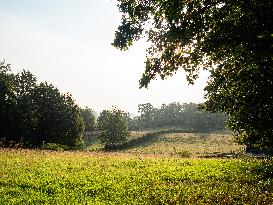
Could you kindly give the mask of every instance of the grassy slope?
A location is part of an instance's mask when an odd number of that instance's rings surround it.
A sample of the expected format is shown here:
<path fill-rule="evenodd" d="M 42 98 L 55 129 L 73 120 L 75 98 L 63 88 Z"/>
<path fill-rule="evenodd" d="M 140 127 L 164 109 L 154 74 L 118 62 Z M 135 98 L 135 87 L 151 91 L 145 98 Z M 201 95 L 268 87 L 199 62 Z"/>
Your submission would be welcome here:
<path fill-rule="evenodd" d="M 126 153 L 147 154 L 157 154 L 171 156 L 182 156 L 180 155 L 186 152 L 190 154 L 189 155 L 194 157 L 199 156 L 203 156 L 210 155 L 214 153 L 227 153 L 238 152 L 242 147 L 234 142 L 233 138 L 230 134 L 222 133 L 172 133 L 156 132 L 153 134 L 142 132 L 132 132 L 129 140 L 134 139 L 142 139 L 137 143 L 133 143 L 132 146 L 126 147 L 126 149 L 118 150 Z M 89 147 L 89 150 L 95 150 L 101 147 L 98 141 L 95 140 Z"/>
<path fill-rule="evenodd" d="M 234 160 L 206 159 L 187 159 L 163 157 L 147 157 L 147 155 L 137 155 L 123 153 L 115 154 L 110 154 L 83 152 L 58 152 L 0 149 L 0 204 L 268 204 L 272 203 L 273 193 L 272 166 L 262 161 L 232 159 Z"/>

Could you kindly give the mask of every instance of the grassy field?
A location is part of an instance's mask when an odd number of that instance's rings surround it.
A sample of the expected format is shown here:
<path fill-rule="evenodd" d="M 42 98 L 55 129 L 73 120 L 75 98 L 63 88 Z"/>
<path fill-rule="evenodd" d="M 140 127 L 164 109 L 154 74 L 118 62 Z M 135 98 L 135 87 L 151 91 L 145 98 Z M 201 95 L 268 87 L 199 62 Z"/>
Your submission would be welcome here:
<path fill-rule="evenodd" d="M 243 148 L 243 147 L 235 143 L 231 134 L 225 133 L 172 133 L 159 131 L 151 133 L 147 132 L 131 132 L 130 135 L 129 141 L 134 141 L 123 149 L 117 151 L 125 153 L 144 154 L 163 155 L 167 156 L 194 157 L 202 157 L 224 154 L 232 154 L 240 152 Z M 102 149 L 102 146 L 96 138 L 96 136 L 91 136 L 92 142 L 86 149 L 93 151 Z"/>
<path fill-rule="evenodd" d="M 20 150 L 0 149 L 0 204 L 273 204 L 273 166 L 271 161 L 250 159 L 183 159 L 176 156 L 170 157 L 155 155 L 128 153 L 118 153 L 66 152 L 61 152 L 34 150 Z"/>

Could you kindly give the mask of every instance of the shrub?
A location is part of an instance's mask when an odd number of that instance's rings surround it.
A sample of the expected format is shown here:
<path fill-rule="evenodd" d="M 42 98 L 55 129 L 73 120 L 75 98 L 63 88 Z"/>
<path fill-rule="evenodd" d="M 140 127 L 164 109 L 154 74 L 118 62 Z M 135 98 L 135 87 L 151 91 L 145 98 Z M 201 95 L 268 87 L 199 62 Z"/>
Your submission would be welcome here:
<path fill-rule="evenodd" d="M 44 144 L 40 147 L 40 148 L 44 150 L 49 150 L 60 151 L 64 151 L 69 149 L 69 147 L 65 145 L 54 143 L 46 143 Z"/>
<path fill-rule="evenodd" d="M 180 151 L 176 151 L 176 154 L 180 155 L 179 156 L 184 158 L 191 157 L 191 153 L 189 151 L 185 150 L 178 150 Z"/>
<path fill-rule="evenodd" d="M 97 127 L 99 131 L 99 138 L 101 142 L 105 144 L 105 148 L 106 147 L 123 143 L 127 140 L 128 134 L 128 127 L 126 119 L 126 113 L 114 107 L 113 109 L 109 110 L 103 110 L 98 118 Z"/>

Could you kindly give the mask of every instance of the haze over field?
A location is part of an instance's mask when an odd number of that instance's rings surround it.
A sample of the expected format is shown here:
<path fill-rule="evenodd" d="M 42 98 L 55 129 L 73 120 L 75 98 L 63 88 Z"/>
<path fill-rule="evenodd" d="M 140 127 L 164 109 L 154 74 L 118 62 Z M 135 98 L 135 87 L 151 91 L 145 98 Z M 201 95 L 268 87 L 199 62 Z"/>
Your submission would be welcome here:
<path fill-rule="evenodd" d="M 126 52 L 122 52 L 111 46 L 114 38 L 114 33 L 120 22 L 120 15 L 115 1 L 108 0 L 76 1 L 70 0 L 46 1 L 24 0 L 12 0 L 8 1 L 0 0 L 0 31 L 1 35 L 0 42 L 1 46 L 0 59 L 12 64 L 12 69 L 28 69 L 41 81 L 46 81 L 54 84 L 63 92 L 70 92 L 81 106 L 88 106 L 97 111 L 108 108 L 112 105 L 117 105 L 122 109 L 137 114 L 137 105 L 142 103 L 149 102 L 156 106 L 166 103 L 175 102 L 203 102 L 203 87 L 208 75 L 202 74 L 194 86 L 188 85 L 182 71 L 175 76 L 164 81 L 158 80 L 151 83 L 149 89 L 138 89 L 138 82 L 144 70 L 145 52 L 145 41 L 139 42 Z"/>

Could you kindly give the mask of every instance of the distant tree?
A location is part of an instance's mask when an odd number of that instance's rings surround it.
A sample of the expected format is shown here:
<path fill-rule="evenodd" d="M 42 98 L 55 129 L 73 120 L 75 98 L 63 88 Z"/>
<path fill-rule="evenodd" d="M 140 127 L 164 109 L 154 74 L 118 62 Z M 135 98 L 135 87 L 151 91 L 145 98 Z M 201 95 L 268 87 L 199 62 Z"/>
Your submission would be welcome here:
<path fill-rule="evenodd" d="M 130 130 L 138 130 L 144 128 L 143 126 L 146 126 L 143 123 L 145 122 L 141 121 L 141 120 L 140 116 L 135 116 L 134 114 L 126 113 L 125 112 L 125 116 L 127 123 L 129 131 Z"/>
<path fill-rule="evenodd" d="M 141 123 L 141 127 L 146 128 L 144 127 L 148 128 L 155 127 L 156 110 L 151 103 L 147 103 L 143 104 L 139 104 L 138 107 L 138 111 L 140 115 L 139 122 Z"/>
<path fill-rule="evenodd" d="M 190 131 L 195 132 L 206 132 L 220 130 L 224 130 L 227 118 L 226 118 L 225 114 L 221 113 L 211 113 L 204 110 L 199 109 L 199 105 L 194 103 L 188 103 L 183 105 L 183 109 L 182 113 L 183 117 L 183 123 L 185 127 L 186 128 Z"/>
<path fill-rule="evenodd" d="M 97 123 L 97 128 L 100 132 L 99 137 L 102 143 L 104 143 L 106 148 L 112 145 L 116 145 L 125 142 L 128 136 L 128 126 L 126 120 L 126 113 L 114 107 L 113 109 L 109 110 L 103 110 L 98 118 Z"/>
<path fill-rule="evenodd" d="M 198 109 L 199 105 L 194 103 L 186 103 L 180 104 L 178 103 L 162 104 L 160 108 L 153 107 L 150 103 L 144 104 L 139 104 L 139 112 L 140 116 L 132 119 L 131 118 L 127 119 L 129 126 L 130 130 L 144 129 L 165 128 L 177 128 L 192 132 L 206 132 L 225 129 L 225 123 L 227 119 L 226 115 L 222 113 L 211 113 L 204 110 Z"/>
<path fill-rule="evenodd" d="M 273 147 L 273 37 L 273 4 L 271 0 L 184 0 L 117 0 L 118 9 L 123 13 L 121 23 L 115 35 L 114 46 L 125 51 L 136 41 L 145 36 L 150 46 L 147 50 L 146 69 L 140 81 L 140 87 L 147 87 L 151 80 L 159 76 L 163 79 L 174 74 L 181 68 L 186 71 L 189 83 L 193 83 L 198 76 L 200 69 L 206 69 L 211 71 L 210 79 L 206 88 L 204 108 L 212 112 L 226 112 L 229 116 L 229 127 L 237 133 L 238 138 L 242 143 L 259 147 Z"/>
<path fill-rule="evenodd" d="M 93 110 L 87 107 L 84 109 L 80 109 L 81 117 L 83 118 L 84 126 L 86 132 L 90 132 L 94 130 L 95 128 L 96 118 L 95 120 L 95 115 L 93 114 L 94 112 Z"/>
<path fill-rule="evenodd" d="M 173 126 L 180 125 L 183 117 L 182 115 L 183 107 L 181 104 L 177 103 L 171 103 L 167 105 L 166 104 L 162 104 L 161 108 L 159 110 L 159 117 L 157 125 L 158 124 L 162 126 Z"/>

